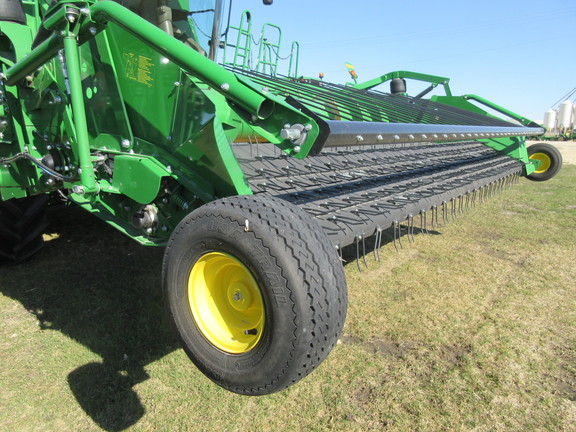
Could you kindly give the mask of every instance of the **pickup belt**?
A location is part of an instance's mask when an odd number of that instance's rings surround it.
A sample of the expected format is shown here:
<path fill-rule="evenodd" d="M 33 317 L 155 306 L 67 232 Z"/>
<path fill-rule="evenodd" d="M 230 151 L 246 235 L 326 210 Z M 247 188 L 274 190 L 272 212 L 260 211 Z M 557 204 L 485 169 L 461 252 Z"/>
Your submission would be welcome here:
<path fill-rule="evenodd" d="M 278 197 L 300 207 L 316 218 L 336 247 L 344 247 L 404 221 L 409 221 L 432 210 L 431 221 L 442 219 L 457 209 L 483 199 L 486 195 L 513 183 L 522 173 L 523 163 L 474 141 L 463 141 L 451 143 L 427 143 L 391 144 L 387 146 L 363 146 L 325 151 L 321 155 L 300 160 L 280 154 L 273 146 L 249 144 L 234 144 L 233 149 L 253 193 Z"/>

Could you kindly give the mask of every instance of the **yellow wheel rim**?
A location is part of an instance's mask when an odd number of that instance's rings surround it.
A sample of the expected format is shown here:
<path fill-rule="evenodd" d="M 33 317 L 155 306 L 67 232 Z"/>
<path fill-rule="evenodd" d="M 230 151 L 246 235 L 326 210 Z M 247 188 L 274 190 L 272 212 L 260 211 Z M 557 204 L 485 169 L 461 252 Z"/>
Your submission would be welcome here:
<path fill-rule="evenodd" d="M 263 332 L 265 319 L 265 309 L 260 289 L 252 274 L 240 261 L 228 254 L 220 252 L 211 252 L 202 256 L 193 266 L 190 273 L 188 283 L 188 300 L 191 312 L 199 330 L 208 341 L 221 350 L 233 354 L 239 354 L 247 352 L 254 348 L 260 340 Z"/>
<path fill-rule="evenodd" d="M 551 163 L 551 159 L 547 154 L 543 153 L 534 153 L 528 158 L 532 160 L 537 160 L 541 161 L 541 165 L 533 172 L 537 174 L 538 174 L 546 172 L 550 167 L 552 162 Z"/>

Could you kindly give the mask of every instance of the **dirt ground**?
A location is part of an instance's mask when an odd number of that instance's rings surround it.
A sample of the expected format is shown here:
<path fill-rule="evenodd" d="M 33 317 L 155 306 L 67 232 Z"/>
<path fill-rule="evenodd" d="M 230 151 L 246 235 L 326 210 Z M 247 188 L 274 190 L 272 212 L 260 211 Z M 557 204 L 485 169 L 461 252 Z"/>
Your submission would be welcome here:
<path fill-rule="evenodd" d="M 563 159 L 563 163 L 576 164 L 576 141 L 545 141 L 551 144 L 558 148 L 562 154 Z M 539 141 L 529 141 L 528 145 L 535 143 Z"/>

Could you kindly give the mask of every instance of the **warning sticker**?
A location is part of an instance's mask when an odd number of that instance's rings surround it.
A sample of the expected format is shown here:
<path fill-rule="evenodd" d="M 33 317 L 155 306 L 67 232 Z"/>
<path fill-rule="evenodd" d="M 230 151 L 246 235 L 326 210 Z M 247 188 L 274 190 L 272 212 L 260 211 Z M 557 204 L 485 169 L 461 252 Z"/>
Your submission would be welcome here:
<path fill-rule="evenodd" d="M 154 64 L 151 58 L 133 53 L 124 53 L 123 56 L 125 64 L 126 77 L 132 80 L 136 81 L 149 87 L 151 87 L 154 79 L 153 74 Z"/>

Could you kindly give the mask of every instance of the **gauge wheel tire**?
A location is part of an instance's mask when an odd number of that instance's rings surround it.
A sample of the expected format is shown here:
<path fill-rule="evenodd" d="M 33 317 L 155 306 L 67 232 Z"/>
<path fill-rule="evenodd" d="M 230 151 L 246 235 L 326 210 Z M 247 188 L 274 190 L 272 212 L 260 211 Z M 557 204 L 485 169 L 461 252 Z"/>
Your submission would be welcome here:
<path fill-rule="evenodd" d="M 347 291 L 344 272 L 337 252 L 322 229 L 310 215 L 284 201 L 268 197 L 252 196 L 235 196 L 206 204 L 185 217 L 174 231 L 166 249 L 163 266 L 163 290 L 168 312 L 187 354 L 198 368 L 218 385 L 238 394 L 261 395 L 279 391 L 295 383 L 313 371 L 326 357 L 338 340 L 344 324 L 347 305 Z"/>
<path fill-rule="evenodd" d="M 530 160 L 539 160 L 541 163 L 539 167 L 534 172 L 527 176 L 528 179 L 535 181 L 543 181 L 548 180 L 555 176 L 560 170 L 562 166 L 562 156 L 559 150 L 551 144 L 545 143 L 537 143 L 528 147 L 528 155 Z"/>
<path fill-rule="evenodd" d="M 29 258 L 41 249 L 43 245 L 43 240 L 42 235 L 48 226 L 48 222 L 46 216 L 46 208 L 49 197 L 45 195 L 30 196 L 30 197 L 0 201 L 0 262 L 6 262 L 19 263 Z"/>

